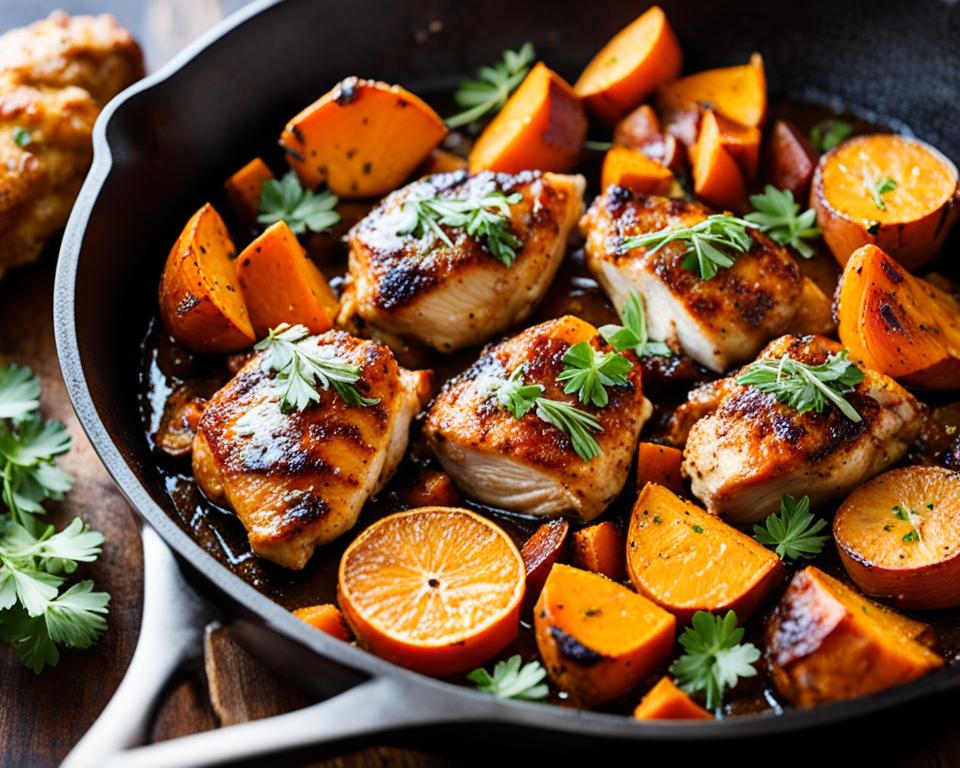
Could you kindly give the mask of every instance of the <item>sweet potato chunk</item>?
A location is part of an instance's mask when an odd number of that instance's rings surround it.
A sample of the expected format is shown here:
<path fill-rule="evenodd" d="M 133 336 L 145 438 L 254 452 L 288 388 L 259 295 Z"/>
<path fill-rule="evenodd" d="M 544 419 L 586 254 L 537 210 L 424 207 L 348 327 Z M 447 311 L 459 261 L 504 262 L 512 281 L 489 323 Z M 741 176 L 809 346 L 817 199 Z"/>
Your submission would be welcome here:
<path fill-rule="evenodd" d="M 592 114 L 611 124 L 654 92 L 658 85 L 675 79 L 680 73 L 682 65 L 682 49 L 662 9 L 654 5 L 614 36 L 593 58 L 574 85 L 574 90 Z"/>
<path fill-rule="evenodd" d="M 759 160 L 761 132 L 759 128 L 740 124 L 709 108 L 704 113 L 701 124 L 701 134 L 706 130 L 718 132 L 720 144 L 723 148 L 737 164 L 745 181 L 750 181 L 756 176 Z M 707 126 L 714 122 L 715 126 Z"/>
<path fill-rule="evenodd" d="M 718 121 L 708 117 L 703 120 L 697 142 L 692 151 L 694 190 L 697 197 L 718 208 L 736 211 L 742 210 L 745 206 L 746 195 L 744 178 L 740 167 L 726 148 Z"/>
<path fill-rule="evenodd" d="M 944 660 L 924 644 L 929 635 L 927 626 L 867 600 L 852 589 L 810 565 L 795 575 L 767 626 L 766 653 L 774 683 L 779 693 L 796 706 L 806 708 L 829 702 L 860 697 L 911 681 L 943 665 Z"/>
<path fill-rule="evenodd" d="M 274 175 L 261 158 L 256 157 L 227 179 L 224 185 L 228 199 L 236 217 L 244 225 L 251 228 L 256 227 L 260 204 L 262 184 L 266 181 L 274 179 Z"/>
<path fill-rule="evenodd" d="M 580 529 L 573 534 L 573 560 L 575 565 L 586 570 L 603 575 L 615 581 L 621 581 L 625 575 L 624 541 L 622 535 L 613 522 L 605 521 L 600 523 Z"/>
<path fill-rule="evenodd" d="M 812 280 L 804 275 L 800 298 L 797 305 L 797 310 L 791 323 L 788 332 L 796 336 L 809 335 L 816 335 L 833 336 L 836 331 L 836 324 L 833 318 L 833 303 L 830 297 Z"/>
<path fill-rule="evenodd" d="M 764 180 L 779 189 L 791 191 L 795 200 L 808 200 L 811 182 L 819 157 L 809 140 L 790 121 L 778 120 L 772 126 L 764 148 L 762 167 Z"/>
<path fill-rule="evenodd" d="M 244 300 L 235 281 L 233 258 L 235 249 L 222 219 L 209 202 L 199 209 L 189 220 L 169 253 L 159 285 L 160 314 L 166 328 L 172 337 L 185 346 L 197 352 L 222 353 L 237 351 L 254 343 L 255 337 Z"/>
<path fill-rule="evenodd" d="M 742 621 L 748 618 L 783 578 L 784 568 L 779 558 L 750 537 L 659 485 L 649 482 L 641 491 L 632 511 L 627 537 L 627 571 L 636 589 L 675 615 L 680 623 L 687 623 L 696 611 L 725 612 L 732 609 Z"/>
<path fill-rule="evenodd" d="M 307 256 L 303 248 L 286 222 L 280 221 L 272 225 L 243 250 L 236 262 L 237 279 L 247 303 L 250 319 L 258 337 L 264 337 L 270 329 L 284 323 L 305 325 L 313 335 L 331 329 L 340 305 L 320 271 Z"/>
<path fill-rule="evenodd" d="M 689 695 L 676 686 L 670 678 L 665 676 L 647 693 L 635 709 L 633 715 L 637 720 L 699 720 L 714 719 L 712 714 L 692 700 Z"/>
<path fill-rule="evenodd" d="M 960 605 L 960 474 L 941 467 L 910 466 L 882 474 L 854 491 L 841 506 L 834 520 L 833 532 L 843 564 L 851 578 L 866 595 L 890 600 L 905 608 L 924 609 L 950 608 Z"/>
<path fill-rule="evenodd" d="M 641 194 L 660 195 L 668 195 L 675 186 L 675 179 L 670 170 L 661 163 L 649 158 L 640 150 L 614 145 L 605 155 L 602 169 L 601 184 L 604 189 L 613 184 L 630 189 Z"/>
<path fill-rule="evenodd" d="M 954 390 L 960 381 L 960 299 L 922 279 L 913 276 L 880 249 L 870 244 L 859 249 L 853 254 L 845 267 L 838 295 L 837 309 L 840 338 L 853 357 L 862 360 L 867 366 L 907 384 L 930 389 Z"/>
<path fill-rule="evenodd" d="M 453 507 L 460 505 L 461 497 L 450 475 L 441 470 L 424 468 L 419 471 L 411 484 L 399 491 L 400 500 L 409 507 L 445 506 Z"/>
<path fill-rule="evenodd" d="M 298 618 L 323 632 L 343 641 L 350 642 L 352 636 L 341 613 L 337 607 L 331 604 L 322 604 L 295 609 L 292 613 Z"/>
<path fill-rule="evenodd" d="M 674 136 L 663 132 L 655 111 L 650 105 L 644 104 L 632 111 L 617 123 L 613 135 L 613 145 L 639 150 L 649 158 L 660 163 L 673 171 L 677 171 L 684 167 L 686 162 L 686 151 Z"/>
<path fill-rule="evenodd" d="M 675 636 L 675 618 L 644 597 L 603 576 L 560 564 L 552 568 L 534 610 L 535 632 L 540 655 L 552 681 L 581 706 L 595 706 L 625 695 L 666 659 L 672 648 Z"/>
<path fill-rule="evenodd" d="M 559 519 L 542 524 L 524 544 L 521 550 L 521 556 L 524 562 L 526 573 L 526 601 L 529 607 L 535 603 L 554 564 L 564 560 L 570 524 L 565 520 Z"/>
<path fill-rule="evenodd" d="M 640 442 L 638 448 L 637 473 L 637 487 L 641 489 L 648 483 L 654 483 L 663 486 L 676 493 L 684 493 L 684 488 L 681 470 L 683 458 L 682 451 L 677 448 L 650 442 Z"/>
<path fill-rule="evenodd" d="M 417 174 L 419 176 L 427 176 L 439 173 L 447 173 L 467 169 L 467 160 L 460 156 L 439 148 L 433 150 L 427 158 L 421 165 Z"/>
<path fill-rule="evenodd" d="M 479 136 L 470 153 L 468 163 L 471 174 L 486 170 L 509 173 L 535 169 L 545 171 L 569 172 L 576 166 L 587 130 L 587 120 L 580 100 L 565 81 L 541 62 L 534 67 L 498 114 Z"/>
<path fill-rule="evenodd" d="M 811 197 L 825 241 L 840 264 L 844 265 L 855 250 L 866 244 L 876 245 L 912 271 L 926 263 L 940 248 L 960 215 L 960 196 L 957 167 L 936 149 L 918 140 L 890 134 L 875 134 L 854 137 L 845 141 L 821 157 L 813 178 Z"/>
<path fill-rule="evenodd" d="M 400 186 L 443 139 L 447 131 L 444 121 L 421 99 L 398 85 L 349 77 L 289 121 L 279 139 L 290 165 L 295 170 L 304 186 L 314 188 L 325 182 L 339 197 L 356 198 L 381 196 Z"/>

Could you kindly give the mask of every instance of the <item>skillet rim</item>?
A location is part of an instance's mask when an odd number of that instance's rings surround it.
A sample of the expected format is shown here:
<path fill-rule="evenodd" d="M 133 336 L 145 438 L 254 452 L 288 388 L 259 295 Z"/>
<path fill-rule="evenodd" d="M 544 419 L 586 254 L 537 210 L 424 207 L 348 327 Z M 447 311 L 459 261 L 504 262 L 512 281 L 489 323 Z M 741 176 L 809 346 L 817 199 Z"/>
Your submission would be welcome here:
<path fill-rule="evenodd" d="M 495 698 L 471 689 L 420 675 L 319 632 L 303 632 L 303 622 L 228 569 L 190 537 L 152 497 L 138 478 L 105 428 L 87 383 L 77 341 L 75 289 L 86 229 L 112 171 L 112 154 L 106 131 L 111 120 L 134 96 L 173 87 L 168 81 L 194 64 L 239 26 L 254 22 L 259 15 L 290 0 L 255 0 L 212 27 L 156 71 L 124 90 L 104 107 L 93 129 L 93 163 L 72 209 L 60 246 L 54 286 L 54 332 L 61 372 L 79 422 L 101 462 L 135 513 L 157 531 L 182 566 L 185 562 L 228 600 L 235 613 L 238 605 L 272 631 L 309 649 L 327 660 L 369 676 L 402 680 L 412 696 L 439 696 L 443 706 L 429 705 L 446 716 L 435 722 L 485 723 L 494 722 L 600 738 L 661 741 L 692 739 L 698 741 L 768 736 L 836 724 L 900 706 L 914 700 L 960 687 L 960 661 L 948 662 L 946 666 L 910 683 L 871 695 L 805 710 L 790 708 L 709 721 L 637 721 L 627 716 Z M 384 730 L 393 730 L 393 724 L 385 720 Z"/>

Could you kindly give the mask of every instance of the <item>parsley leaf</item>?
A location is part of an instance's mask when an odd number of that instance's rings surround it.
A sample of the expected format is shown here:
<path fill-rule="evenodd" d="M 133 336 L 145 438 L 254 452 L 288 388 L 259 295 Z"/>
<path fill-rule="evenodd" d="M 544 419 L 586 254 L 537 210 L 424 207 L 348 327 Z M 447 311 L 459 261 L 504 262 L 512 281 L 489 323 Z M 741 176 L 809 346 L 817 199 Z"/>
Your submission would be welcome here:
<path fill-rule="evenodd" d="M 39 408 L 40 383 L 29 368 L 21 368 L 14 364 L 4 368 L 0 368 L 0 419 L 20 420 Z"/>
<path fill-rule="evenodd" d="M 535 58 L 534 46 L 529 42 L 525 42 L 518 51 L 508 50 L 503 52 L 502 61 L 490 66 L 483 66 L 477 70 L 476 79 L 464 79 L 454 93 L 455 102 L 465 110 L 445 120 L 449 128 L 457 128 L 476 121 L 489 114 L 494 114 L 502 108 L 511 94 L 520 84 L 528 73 Z"/>
<path fill-rule="evenodd" d="M 865 182 L 873 200 L 875 206 L 881 210 L 886 210 L 886 203 L 883 198 L 883 195 L 894 190 L 897 186 L 896 181 L 889 177 L 884 177 Z"/>
<path fill-rule="evenodd" d="M 841 143 L 853 134 L 853 127 L 845 121 L 833 119 L 826 119 L 814 126 L 810 131 L 809 138 L 814 148 L 818 154 L 823 154 Z"/>
<path fill-rule="evenodd" d="M 285 413 L 305 410 L 311 403 L 320 401 L 319 388 L 323 390 L 333 389 L 345 403 L 351 406 L 370 406 L 380 402 L 379 398 L 367 398 L 359 394 L 355 386 L 360 377 L 360 368 L 336 358 L 323 349 L 311 353 L 301 344 L 310 334 L 305 326 L 284 323 L 269 331 L 267 337 L 256 344 L 254 350 L 265 351 L 264 364 L 266 370 L 276 372 L 276 381 L 281 385 L 280 408 Z"/>
<path fill-rule="evenodd" d="M 290 171 L 279 181 L 271 179 L 264 182 L 261 187 L 258 222 L 269 225 L 284 220 L 293 232 L 298 235 L 302 234 L 308 229 L 314 232 L 320 232 L 328 229 L 340 221 L 340 214 L 334 209 L 340 200 L 327 189 L 318 194 L 302 187 L 296 174 Z"/>
<path fill-rule="evenodd" d="M 829 539 L 829 535 L 816 535 L 828 525 L 825 520 L 816 517 L 809 511 L 810 503 L 808 495 L 798 500 L 787 494 L 781 499 L 779 516 L 775 513 L 769 515 L 762 525 L 753 525 L 753 537 L 760 543 L 767 547 L 773 547 L 780 558 L 794 560 L 811 558 L 820 553 Z"/>
<path fill-rule="evenodd" d="M 747 230 L 757 226 L 745 219 L 723 214 L 713 214 L 697 224 L 687 227 L 682 226 L 668 227 L 658 231 L 628 237 L 620 245 L 619 252 L 624 253 L 639 247 L 652 247 L 649 253 L 653 254 L 668 243 L 681 242 L 686 245 L 685 257 L 682 263 L 684 268 L 699 275 L 704 280 L 709 280 L 716 276 L 719 269 L 733 266 L 736 254 L 748 252 L 753 244 Z"/>
<path fill-rule="evenodd" d="M 750 364 L 736 380 L 738 384 L 755 387 L 765 393 L 773 394 L 777 400 L 790 406 L 802 414 L 812 410 L 820 414 L 831 404 L 853 422 L 861 422 L 861 417 L 845 398 L 864 378 L 863 372 L 849 360 L 847 350 L 829 356 L 826 362 L 819 365 L 811 365 L 794 360 L 787 355 L 778 360 L 758 360 Z"/>
<path fill-rule="evenodd" d="M 33 138 L 32 133 L 28 130 L 18 126 L 13 129 L 13 140 L 16 145 L 21 148 L 24 148 L 32 142 Z"/>
<path fill-rule="evenodd" d="M 679 686 L 688 693 L 705 692 L 707 709 L 716 709 L 721 703 L 724 691 L 735 686 L 740 678 L 754 677 L 757 673 L 754 663 L 760 659 L 760 651 L 751 643 L 741 644 L 745 629 L 737 628 L 737 615 L 731 610 L 722 618 L 703 611 L 696 612 L 692 619 L 692 626 L 685 629 L 678 640 L 686 652 L 670 667 L 670 671 L 677 679 Z"/>
<path fill-rule="evenodd" d="M 549 692 L 547 684 L 543 683 L 547 673 L 540 663 L 535 660 L 521 666 L 522 660 L 520 654 L 515 654 L 505 661 L 498 661 L 495 665 L 492 675 L 482 668 L 475 669 L 467 675 L 468 679 L 475 684 L 478 690 L 498 697 L 530 701 L 544 700 Z"/>
<path fill-rule="evenodd" d="M 816 211 L 811 208 L 800 214 L 800 205 L 794 201 L 793 194 L 790 190 L 779 190 L 769 184 L 765 187 L 764 194 L 750 195 L 750 202 L 756 210 L 746 215 L 745 219 L 758 226 L 761 232 L 768 234 L 778 244 L 791 247 L 805 258 L 812 258 L 815 252 L 805 240 L 815 239 L 821 235 L 821 230 L 816 224 Z"/>
<path fill-rule="evenodd" d="M 639 357 L 648 356 L 673 356 L 673 351 L 664 341 L 650 341 L 647 328 L 645 311 L 643 301 L 637 293 L 632 291 L 623 309 L 622 318 L 624 325 L 607 324 L 598 329 L 599 334 L 618 352 L 630 349 Z"/>
<path fill-rule="evenodd" d="M 901 537 L 904 543 L 920 542 L 922 540 L 920 529 L 923 521 L 922 517 L 915 508 L 911 508 L 906 502 L 902 501 L 891 508 L 891 513 L 896 519 L 907 522 L 911 529 Z M 933 509 L 933 504 L 927 504 L 928 509 Z"/>
<path fill-rule="evenodd" d="M 564 389 L 565 394 L 577 393 L 581 403 L 595 406 L 601 408 L 607 405 L 609 399 L 606 388 L 612 386 L 626 386 L 628 382 L 627 375 L 632 367 L 632 363 L 624 357 L 616 353 L 597 353 L 587 340 L 571 346 L 563 356 L 564 369 L 557 377 L 558 382 L 566 382 Z"/>

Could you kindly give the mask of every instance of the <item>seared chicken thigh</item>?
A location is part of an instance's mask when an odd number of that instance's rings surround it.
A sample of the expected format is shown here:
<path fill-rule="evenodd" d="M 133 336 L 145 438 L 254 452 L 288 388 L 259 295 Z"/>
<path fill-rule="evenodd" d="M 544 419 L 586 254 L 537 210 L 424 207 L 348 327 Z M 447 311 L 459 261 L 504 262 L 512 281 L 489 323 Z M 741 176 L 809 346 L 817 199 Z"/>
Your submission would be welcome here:
<path fill-rule="evenodd" d="M 738 254 L 734 266 L 720 270 L 708 281 L 683 267 L 686 244 L 672 241 L 651 254 L 651 248 L 641 247 L 621 253 L 619 248 L 626 238 L 671 227 L 691 226 L 707 218 L 712 211 L 697 203 L 662 197 L 639 195 L 621 187 L 610 186 L 596 199 L 579 225 L 586 237 L 587 265 L 621 313 L 632 291 L 638 293 L 645 303 L 650 337 L 668 342 L 702 365 L 718 373 L 752 358 L 767 341 L 787 331 L 796 314 L 804 280 L 791 254 L 760 233 L 750 229 L 753 245 L 749 252 Z"/>
<path fill-rule="evenodd" d="M 428 412 L 424 432 L 441 464 L 470 498 L 500 508 L 535 516 L 568 515 L 590 521 L 618 496 L 626 479 L 641 430 L 653 409 L 642 393 L 641 368 L 630 352 L 624 355 L 633 363 L 624 386 L 608 387 L 609 401 L 603 408 L 583 405 L 575 394 L 565 394 L 557 378 L 565 366 L 561 359 L 572 345 L 586 341 L 596 350 L 610 351 L 592 325 L 570 315 L 532 327 L 486 351 L 470 369 L 448 381 Z M 601 453 L 590 461 L 582 460 L 563 431 L 539 418 L 534 407 L 519 419 L 498 404 L 493 392 L 498 383 L 522 367 L 524 384 L 542 384 L 544 398 L 562 401 L 592 414 L 604 430 L 595 435 Z"/>
<path fill-rule="evenodd" d="M 351 230 L 348 280 L 339 321 L 344 324 L 356 315 L 375 329 L 418 340 L 444 353 L 482 342 L 528 316 L 543 296 L 563 258 L 568 236 L 582 212 L 583 177 L 525 171 L 517 175 L 482 173 L 472 177 L 461 171 L 427 177 L 396 191 Z M 467 234 L 464 227 L 444 228 L 452 247 L 435 238 L 431 246 L 412 234 L 399 234 L 404 203 L 434 197 L 475 201 L 495 191 L 522 194 L 522 199 L 510 207 L 510 230 L 522 242 L 510 267 L 493 257 L 482 240 Z"/>
<path fill-rule="evenodd" d="M 332 390 L 320 390 L 321 400 L 301 411 L 282 413 L 279 403 L 279 390 L 274 374 L 266 370 L 262 353 L 251 359 L 230 382 L 213 396 L 202 415 L 193 447 L 193 470 L 200 487 L 214 502 L 233 509 L 245 527 L 254 552 L 287 568 L 301 569 L 317 547 L 338 537 L 354 525 L 365 501 L 388 481 L 406 450 L 409 424 L 428 396 L 430 373 L 400 369 L 389 349 L 378 342 L 360 340 L 337 330 L 301 342 L 317 354 L 334 356 L 361 369 L 357 388 L 363 396 L 381 400 L 370 406 L 349 406 Z"/>
<path fill-rule="evenodd" d="M 782 495 L 809 496 L 813 504 L 844 494 L 900 459 L 918 434 L 923 420 L 923 406 L 892 378 L 864 368 L 864 380 L 844 397 L 862 418 L 856 423 L 832 406 L 820 413 L 811 410 L 803 414 L 756 388 L 737 384 L 734 375 L 713 385 L 714 409 L 691 426 L 684 453 L 683 472 L 691 481 L 692 492 L 713 512 L 739 525 L 756 522 L 778 509 Z M 778 360 L 786 355 L 797 361 L 817 366 L 842 348 L 837 342 L 817 336 L 799 337 L 786 336 L 772 342 L 759 357 Z M 710 411 L 709 389 L 693 393 L 695 408 Z"/>

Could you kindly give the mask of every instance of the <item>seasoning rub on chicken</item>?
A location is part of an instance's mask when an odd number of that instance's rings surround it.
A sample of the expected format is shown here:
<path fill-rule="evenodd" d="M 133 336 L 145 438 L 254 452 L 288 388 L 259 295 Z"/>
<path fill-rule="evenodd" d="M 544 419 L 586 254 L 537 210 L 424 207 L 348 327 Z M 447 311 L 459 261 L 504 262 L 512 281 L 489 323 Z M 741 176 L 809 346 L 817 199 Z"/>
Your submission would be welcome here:
<path fill-rule="evenodd" d="M 567 515 L 590 521 L 618 496 L 625 482 L 641 430 L 652 409 L 642 392 L 641 369 L 632 353 L 623 353 L 618 359 L 590 324 L 569 315 L 524 330 L 520 334 L 486 350 L 470 369 L 447 382 L 428 413 L 424 429 L 427 440 L 443 466 L 470 498 L 500 508 L 536 516 Z M 604 387 L 606 404 L 598 407 L 593 399 L 573 390 L 581 383 L 586 359 L 591 359 L 620 383 Z M 582 416 L 569 414 L 575 408 Z M 594 385 L 592 395 L 600 395 Z"/>
<path fill-rule="evenodd" d="M 193 446 L 193 470 L 203 492 L 216 503 L 234 510 L 247 531 L 254 552 L 285 567 L 299 569 L 307 563 L 315 548 L 340 536 L 354 525 L 365 501 L 388 481 L 406 451 L 409 423 L 428 397 L 430 372 L 400 369 L 389 349 L 379 342 L 358 339 L 338 330 L 297 341 L 297 352 L 331 367 L 331 377 L 345 370 L 352 371 L 351 398 L 336 388 L 342 384 L 311 388 L 300 379 L 289 386 L 290 372 L 271 370 L 272 348 L 252 358 L 227 385 L 215 394 L 204 411 Z"/>
<path fill-rule="evenodd" d="M 546 292 L 563 257 L 568 237 L 582 212 L 583 177 L 534 172 L 511 175 L 485 172 L 471 177 L 462 171 L 426 177 L 394 192 L 350 232 L 349 272 L 339 323 L 343 325 L 356 315 L 374 329 L 420 341 L 444 353 L 483 342 L 528 316 Z"/>
<path fill-rule="evenodd" d="M 795 406 L 807 397 L 804 393 L 795 402 L 777 400 L 777 392 L 786 397 L 786 386 L 776 382 L 779 361 L 784 358 L 817 367 L 840 355 L 842 348 L 837 342 L 818 336 L 797 337 L 785 336 L 770 343 L 757 359 L 776 361 L 768 370 L 770 391 L 744 382 L 745 373 L 759 369 L 748 365 L 740 373 L 692 392 L 689 408 L 703 416 L 691 426 L 684 451 L 683 473 L 691 480 L 692 491 L 712 512 L 740 525 L 756 522 L 778 509 L 782 495 L 809 496 L 812 504 L 843 495 L 899 460 L 921 430 L 924 406 L 890 377 L 862 368 L 862 382 L 843 387 L 846 412 L 829 400 L 820 413 L 814 409 L 802 412 Z M 683 406 L 676 417 L 681 423 L 687 420 Z M 815 398 L 822 389 L 813 384 L 810 391 Z M 781 382 L 792 376 L 788 369 L 780 374 Z M 794 381 L 797 393 L 803 381 Z M 858 372 L 849 381 L 860 380 Z"/>
<path fill-rule="evenodd" d="M 733 266 L 719 268 L 708 280 L 686 266 L 688 241 L 672 241 L 658 247 L 653 245 L 622 250 L 626 238 L 675 228 L 690 227 L 706 220 L 712 211 L 700 204 L 671 198 L 641 195 L 611 184 L 594 202 L 579 224 L 586 237 L 587 264 L 621 314 L 632 291 L 640 295 L 646 307 L 651 338 L 665 341 L 709 369 L 720 373 L 753 358 L 766 342 L 788 331 L 798 311 L 804 279 L 788 251 L 754 229 L 746 229 L 749 247 L 746 252 L 732 253 Z"/>

